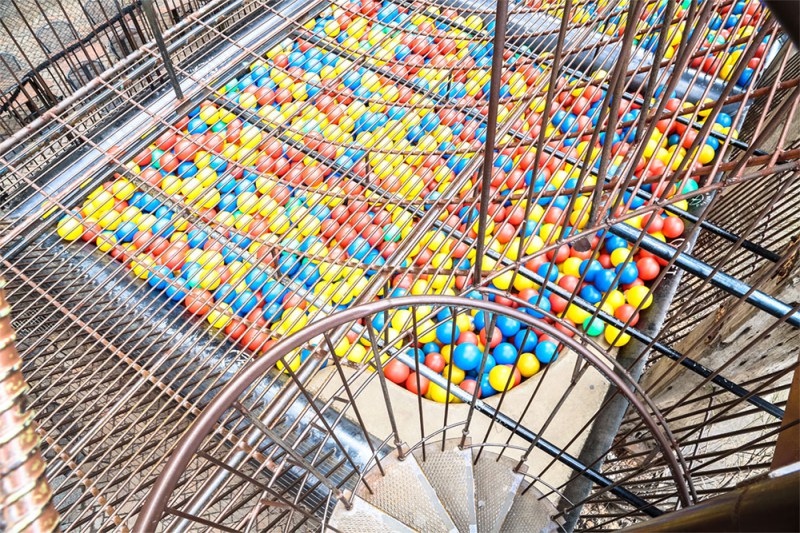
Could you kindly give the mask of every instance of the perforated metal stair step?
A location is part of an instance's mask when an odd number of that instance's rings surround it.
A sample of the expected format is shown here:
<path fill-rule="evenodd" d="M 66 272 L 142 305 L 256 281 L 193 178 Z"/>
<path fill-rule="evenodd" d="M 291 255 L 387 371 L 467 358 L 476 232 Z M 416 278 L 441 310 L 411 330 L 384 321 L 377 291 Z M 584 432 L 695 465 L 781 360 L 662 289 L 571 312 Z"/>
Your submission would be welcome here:
<path fill-rule="evenodd" d="M 498 533 L 506 516 L 514 503 L 514 499 L 523 479 L 522 475 L 513 471 L 516 461 L 502 456 L 497 462 L 498 455 L 484 451 L 473 468 L 475 483 L 475 499 L 476 503 L 478 531 L 482 533 Z M 477 450 L 473 453 L 477 456 Z"/>
<path fill-rule="evenodd" d="M 359 497 L 354 497 L 351 510 L 344 510 L 342 505 L 334 512 L 328 523 L 328 531 L 336 530 L 342 533 L 415 533 L 417 532 L 379 509 L 371 505 Z"/>
<path fill-rule="evenodd" d="M 411 528 L 426 533 L 457 533 L 457 529 L 413 455 L 409 455 L 401 461 L 397 459 L 397 453 L 392 453 L 381 461 L 385 473 L 384 477 L 378 468 L 373 468 L 364 478 L 373 491 L 372 495 L 362 484 L 357 494 L 367 502 Z"/>
<path fill-rule="evenodd" d="M 518 489 L 511 508 L 505 518 L 500 530 L 501 533 L 554 533 L 559 531 L 559 526 L 553 518 L 557 513 L 555 506 L 536 488 L 532 487 L 525 493 L 528 483 L 523 483 Z"/>
<path fill-rule="evenodd" d="M 477 533 L 478 529 L 475 505 L 475 498 L 474 479 L 472 465 L 472 452 L 468 449 L 459 449 L 460 439 L 446 440 L 444 450 L 442 450 L 441 441 L 433 441 L 425 445 L 424 461 L 422 448 L 415 450 L 414 455 L 422 470 L 458 529 L 459 533 Z"/>

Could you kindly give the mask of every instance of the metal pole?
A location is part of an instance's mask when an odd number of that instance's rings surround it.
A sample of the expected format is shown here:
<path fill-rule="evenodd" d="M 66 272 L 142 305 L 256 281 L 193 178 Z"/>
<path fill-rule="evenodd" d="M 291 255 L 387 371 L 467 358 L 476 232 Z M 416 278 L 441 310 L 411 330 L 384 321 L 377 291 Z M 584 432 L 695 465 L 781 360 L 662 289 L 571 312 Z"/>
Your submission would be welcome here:
<path fill-rule="evenodd" d="M 178 100 L 183 100 L 183 94 L 168 52 L 162 33 L 155 15 L 155 11 L 153 5 L 153 0 L 142 0 L 142 8 L 144 12 L 155 39 L 171 84 Z"/>
<path fill-rule="evenodd" d="M 711 284 L 735 296 L 742 298 L 752 305 L 778 318 L 788 315 L 786 322 L 795 327 L 800 327 L 800 313 L 794 312 L 791 306 L 750 286 L 736 278 L 725 273 L 717 271 L 709 265 L 686 253 L 679 253 L 672 247 L 645 233 L 639 247 L 665 260 L 670 260 L 674 257 L 676 266 L 698 277 L 709 280 Z M 610 226 L 610 232 L 630 242 L 635 242 L 642 236 L 640 231 L 627 224 L 619 223 Z"/>
<path fill-rule="evenodd" d="M 485 245 L 492 173 L 497 126 L 497 121 L 500 91 L 502 82 L 503 53 L 505 46 L 505 42 L 508 14 L 508 0 L 498 0 L 495 19 L 495 33 L 491 71 L 489 106 L 487 120 L 486 140 L 482 172 L 479 220 L 476 253 L 476 261 L 474 269 L 474 285 L 480 285 L 483 259 Z"/>

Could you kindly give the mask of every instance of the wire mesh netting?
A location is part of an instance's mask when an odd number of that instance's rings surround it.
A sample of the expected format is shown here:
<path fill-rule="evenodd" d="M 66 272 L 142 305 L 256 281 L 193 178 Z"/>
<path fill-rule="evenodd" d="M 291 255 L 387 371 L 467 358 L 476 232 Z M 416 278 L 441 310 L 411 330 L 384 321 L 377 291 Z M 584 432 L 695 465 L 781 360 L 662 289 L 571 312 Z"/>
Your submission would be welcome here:
<path fill-rule="evenodd" d="M 298 530 L 353 527 L 349 520 L 382 517 L 418 530 L 441 519 L 460 530 L 512 530 L 538 512 L 563 529 L 613 529 L 707 499 L 769 469 L 797 359 L 796 271 L 799 55 L 769 10 L 754 1 L 371 2 L 218 1 L 201 4 L 156 4 L 155 32 L 139 4 L 3 3 L 4 103 L 5 140 L 0 143 L 0 254 L 31 403 L 35 410 L 55 506 L 64 529 L 132 528 L 150 494 L 140 527 Z M 424 471 L 437 502 L 476 500 L 457 517 L 448 506 L 407 514 L 396 500 L 428 488 L 399 491 L 404 465 Z M 467 450 L 474 495 L 450 495 L 428 456 L 436 450 Z M 509 490 L 490 491 L 493 468 L 508 476 Z M 527 494 L 550 507 L 532 510 Z"/>

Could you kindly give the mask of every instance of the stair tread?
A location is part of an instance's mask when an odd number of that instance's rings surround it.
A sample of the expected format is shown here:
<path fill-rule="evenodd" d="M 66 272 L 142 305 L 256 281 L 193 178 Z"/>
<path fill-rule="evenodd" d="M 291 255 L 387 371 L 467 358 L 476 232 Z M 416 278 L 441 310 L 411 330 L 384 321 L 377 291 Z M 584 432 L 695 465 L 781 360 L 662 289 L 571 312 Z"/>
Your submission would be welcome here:
<path fill-rule="evenodd" d="M 496 460 L 498 456 L 491 453 L 483 452 L 477 463 L 472 466 L 475 480 L 475 497 L 477 513 L 478 532 L 495 533 L 499 532 L 505 518 L 513 504 L 515 496 L 523 479 L 522 475 L 512 471 L 517 462 L 505 457 L 501 457 L 499 464 Z"/>
<path fill-rule="evenodd" d="M 475 508 L 475 498 L 474 481 L 472 469 L 472 452 L 468 449 L 458 449 L 459 439 L 446 440 L 443 452 L 440 441 L 432 442 L 426 445 L 424 462 L 422 447 L 415 450 L 414 455 L 423 471 L 460 533 L 477 533 L 477 520 Z"/>
<path fill-rule="evenodd" d="M 558 512 L 555 507 L 548 499 L 544 498 L 541 492 L 533 486 L 523 495 L 526 485 L 519 487 L 510 510 L 506 516 L 501 528 L 501 533 L 551 533 L 558 530 L 558 526 L 552 517 Z"/>
<path fill-rule="evenodd" d="M 373 490 L 372 495 L 362 484 L 357 494 L 369 503 L 413 529 L 426 532 L 457 533 L 457 528 L 438 498 L 434 489 L 428 481 L 413 455 L 408 456 L 401 462 L 394 453 L 381 460 L 386 475 L 383 476 L 378 468 L 374 468 L 365 476 L 365 480 Z"/>
<path fill-rule="evenodd" d="M 342 533 L 417 533 L 416 531 L 360 498 L 356 496 L 353 500 L 353 505 L 350 510 L 346 510 L 343 505 L 339 505 L 330 518 L 328 526 Z"/>

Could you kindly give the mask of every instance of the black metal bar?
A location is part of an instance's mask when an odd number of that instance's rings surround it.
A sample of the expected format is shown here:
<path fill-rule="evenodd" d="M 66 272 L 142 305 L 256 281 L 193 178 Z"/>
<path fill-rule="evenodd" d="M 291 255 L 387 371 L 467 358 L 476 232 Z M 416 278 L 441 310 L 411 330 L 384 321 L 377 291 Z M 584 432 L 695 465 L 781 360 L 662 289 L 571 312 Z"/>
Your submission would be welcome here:
<path fill-rule="evenodd" d="M 786 322 L 795 327 L 800 327 L 800 313 L 794 312 L 791 306 L 761 291 L 754 289 L 745 283 L 723 272 L 714 272 L 714 268 L 690 255 L 685 253 L 679 253 L 671 246 L 645 234 L 641 240 L 640 247 L 645 250 L 665 260 L 675 259 L 675 265 L 684 270 L 702 279 L 706 279 L 713 285 L 735 296 L 742 298 L 752 305 L 778 318 L 782 318 L 788 315 Z M 640 237 L 641 232 L 627 224 L 619 223 L 610 226 L 610 232 L 630 242 L 636 242 Z"/>

